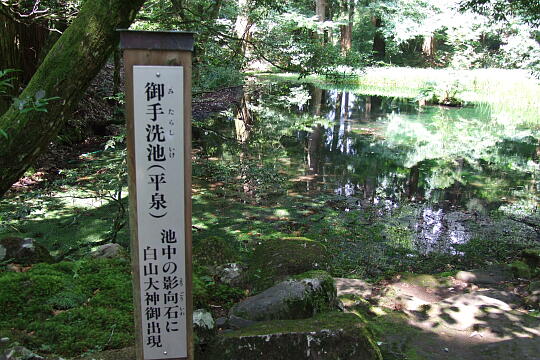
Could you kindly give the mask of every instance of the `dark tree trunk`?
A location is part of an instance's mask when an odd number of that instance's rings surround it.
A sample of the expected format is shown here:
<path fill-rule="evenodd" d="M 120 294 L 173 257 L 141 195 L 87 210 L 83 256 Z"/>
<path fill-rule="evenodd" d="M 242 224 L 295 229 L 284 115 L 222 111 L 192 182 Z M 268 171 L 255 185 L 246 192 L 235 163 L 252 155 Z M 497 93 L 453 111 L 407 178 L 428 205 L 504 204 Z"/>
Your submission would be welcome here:
<path fill-rule="evenodd" d="M 384 37 L 381 31 L 382 24 L 381 19 L 376 17 L 372 17 L 372 23 L 376 29 L 373 42 L 373 48 L 374 59 L 381 61 L 385 59 L 386 51 L 386 46 Z"/>
<path fill-rule="evenodd" d="M 416 165 L 411 168 L 409 172 L 408 193 L 408 198 L 409 200 L 416 196 L 418 192 L 419 173 L 419 167 L 420 166 Z"/>
<path fill-rule="evenodd" d="M 121 90 L 121 52 L 119 48 L 118 48 L 114 50 L 113 58 L 114 60 L 113 85 L 112 92 L 111 96 L 116 96 Z"/>
<path fill-rule="evenodd" d="M 20 96 L 21 99 L 32 98 L 39 92 L 45 92 L 45 97 L 57 97 L 61 99 L 52 101 L 47 106 L 47 112 L 28 111 L 24 113 L 12 107 L 0 117 L 0 128 L 8 137 L 0 136 L 0 196 L 4 194 L 34 162 L 38 155 L 44 151 L 55 136 L 91 81 L 103 66 L 118 40 L 118 34 L 114 31 L 119 28 L 128 28 L 144 0 L 87 0 L 82 8 L 78 16 L 51 49 Z"/>
<path fill-rule="evenodd" d="M 41 50 L 45 45 L 49 32 L 46 26 L 37 22 L 31 23 L 24 23 L 19 21 L 8 15 L 9 13 L 4 5 L 0 5 L 0 22 L 0 70 L 11 69 L 20 70 L 10 76 L 13 78 L 13 88 L 9 90 L 8 97 L 0 98 L 0 113 L 4 113 L 8 108 L 10 104 L 10 97 L 17 95 L 20 87 L 24 87 L 36 71 L 40 57 Z"/>

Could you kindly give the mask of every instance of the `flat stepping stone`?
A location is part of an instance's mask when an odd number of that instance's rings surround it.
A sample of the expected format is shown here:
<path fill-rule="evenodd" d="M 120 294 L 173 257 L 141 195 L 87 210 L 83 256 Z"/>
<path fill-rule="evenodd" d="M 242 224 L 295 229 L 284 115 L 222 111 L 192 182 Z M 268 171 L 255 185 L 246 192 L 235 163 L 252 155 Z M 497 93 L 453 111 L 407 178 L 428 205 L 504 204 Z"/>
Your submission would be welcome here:
<path fill-rule="evenodd" d="M 361 319 L 355 315 L 348 313 L 333 312 L 331 313 L 321 314 L 313 318 L 301 320 L 278 320 L 262 322 L 244 329 L 223 334 L 201 354 L 196 358 L 203 358 L 209 360 L 235 359 L 250 360 L 270 359 L 275 360 L 321 360 L 357 359 L 368 360 L 383 360 L 380 351 Z"/>

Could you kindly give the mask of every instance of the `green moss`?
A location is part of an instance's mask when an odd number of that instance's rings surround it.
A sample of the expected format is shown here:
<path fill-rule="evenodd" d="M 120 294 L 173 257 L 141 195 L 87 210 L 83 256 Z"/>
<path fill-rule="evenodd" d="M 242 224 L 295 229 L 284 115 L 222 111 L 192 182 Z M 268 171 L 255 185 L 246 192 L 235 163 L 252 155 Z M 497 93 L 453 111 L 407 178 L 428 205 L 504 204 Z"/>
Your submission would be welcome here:
<path fill-rule="evenodd" d="M 315 354 L 324 354 L 325 359 L 359 358 L 373 360 L 378 360 L 382 359 L 381 353 L 362 319 L 351 313 L 330 312 L 318 315 L 310 319 L 296 320 L 278 320 L 261 322 L 244 329 L 224 334 L 218 342 L 219 346 L 211 354 L 210 359 L 224 358 L 258 359 L 263 353 L 266 358 L 282 358 L 283 354 L 294 355 L 295 359 L 304 357 L 307 349 Z"/>
<path fill-rule="evenodd" d="M 41 211 L 43 214 L 31 214 L 32 220 L 22 219 L 9 221 L 10 226 L 4 230 L 16 228 L 19 232 L 3 232 L 0 226 L 0 237 L 10 236 L 35 238 L 37 242 L 44 245 L 54 256 L 80 246 L 103 240 L 108 234 L 111 229 L 111 224 L 116 213 L 116 208 L 114 204 L 106 204 L 100 207 L 90 208 L 91 202 L 75 198 L 82 195 L 74 191 L 66 191 L 61 196 L 75 196 L 65 201 L 53 198 L 42 201 L 36 200 L 37 194 L 28 194 L 28 198 L 22 196 L 16 200 L 12 199 L 0 200 L 0 218 L 5 219 L 10 219 L 9 212 L 17 211 L 21 208 L 28 207 L 36 211 Z M 118 233 L 117 239 L 118 243 L 125 245 L 129 243 L 128 229 L 126 227 Z M 70 182 L 87 173 L 77 171 L 70 180 L 62 180 L 62 185 L 67 187 L 66 182 Z M 10 200 L 20 202 L 19 208 L 6 206 Z M 92 248 L 83 246 L 83 250 L 74 254 L 79 258 L 81 253 L 85 254 Z M 95 164 L 93 166 L 87 165 L 94 173 L 103 167 Z M 71 201 L 75 202 L 75 206 L 71 205 Z"/>
<path fill-rule="evenodd" d="M 522 257 L 524 261 L 530 268 L 534 270 L 540 267 L 540 249 L 536 248 L 532 249 L 525 249 L 522 254 Z"/>
<path fill-rule="evenodd" d="M 0 314 L 0 334 L 33 349 L 43 348 L 50 352 L 71 356 L 95 349 L 116 348 L 128 346 L 134 341 L 133 330 L 133 304 L 129 261 L 122 259 L 91 259 L 74 262 L 64 262 L 56 264 L 37 264 L 26 273 L 0 272 L 0 306 L 3 310 Z"/>
<path fill-rule="evenodd" d="M 211 265 L 209 266 L 222 265 L 228 263 L 234 262 L 238 260 L 238 253 L 232 241 L 226 238 L 214 236 L 204 238 L 196 239 L 193 244 L 194 260 L 198 265 Z"/>
<path fill-rule="evenodd" d="M 291 332 L 308 332 L 317 331 L 323 329 L 353 329 L 365 326 L 365 324 L 356 316 L 350 313 L 332 312 L 315 315 L 313 318 L 298 320 L 276 320 L 260 322 L 256 324 L 246 328 L 224 334 L 225 338 L 226 337 L 256 336 L 260 335 L 275 334 Z"/>
<path fill-rule="evenodd" d="M 333 284 L 334 280 L 332 276 L 325 271 L 323 270 L 312 270 L 296 275 L 289 276 L 289 279 L 295 280 L 310 279 L 318 279 L 322 281 L 327 281 Z"/>
<path fill-rule="evenodd" d="M 309 271 L 302 274 L 291 277 L 296 280 L 309 279 L 318 279 L 321 285 L 321 289 L 317 290 L 310 296 L 305 298 L 292 301 L 288 303 L 290 313 L 297 314 L 307 314 L 311 315 L 335 310 L 337 305 L 337 292 L 334 280 L 327 272 L 320 270 L 312 270 L 314 271 Z"/>
<path fill-rule="evenodd" d="M 510 267 L 515 276 L 519 278 L 527 278 L 527 279 L 532 277 L 532 273 L 530 268 L 525 262 L 521 261 L 516 261 L 512 263 L 511 262 Z"/>
<path fill-rule="evenodd" d="M 347 294 L 339 296 L 339 299 L 347 311 L 353 312 L 358 316 L 365 320 L 373 316 L 377 315 L 374 305 L 364 298 L 356 294 Z"/>
<path fill-rule="evenodd" d="M 94 352 L 88 355 L 81 357 L 80 360 L 132 360 L 136 358 L 135 350 L 134 346 L 122 349 L 116 350 L 112 350 L 100 352 Z"/>
<path fill-rule="evenodd" d="M 417 360 L 428 360 L 419 354 L 418 354 L 412 342 L 415 339 L 425 337 L 421 330 L 407 324 L 407 320 L 404 314 L 394 312 L 383 316 L 372 318 L 368 324 L 368 329 L 373 333 L 375 340 L 382 342 L 381 349 L 384 360 L 400 360 L 404 359 Z"/>
<path fill-rule="evenodd" d="M 327 261 L 327 250 L 321 243 L 304 237 L 289 237 L 291 238 L 269 239 L 265 241 L 257 247 L 249 261 L 247 275 L 249 280 L 254 286 L 255 290 L 262 290 L 291 275 L 297 275 L 311 270 L 325 268 Z"/>

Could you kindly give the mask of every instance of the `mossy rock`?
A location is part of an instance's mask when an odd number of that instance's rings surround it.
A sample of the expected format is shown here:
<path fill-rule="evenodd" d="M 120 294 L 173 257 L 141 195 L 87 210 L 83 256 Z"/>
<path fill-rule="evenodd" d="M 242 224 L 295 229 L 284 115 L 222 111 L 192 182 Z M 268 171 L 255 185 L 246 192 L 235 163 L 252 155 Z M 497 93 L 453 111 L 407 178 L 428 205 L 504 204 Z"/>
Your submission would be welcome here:
<path fill-rule="evenodd" d="M 540 267 L 540 249 L 536 248 L 532 248 L 534 249 L 526 249 L 522 252 L 522 256 L 523 260 L 531 269 L 536 270 Z"/>
<path fill-rule="evenodd" d="M 246 299 L 234 306 L 231 310 L 231 315 L 253 321 L 284 319 L 297 319 L 308 318 L 316 314 L 336 309 L 337 305 L 337 293 L 333 279 L 330 275 L 323 271 L 312 271 L 295 276 L 272 287 L 259 294 Z"/>
<path fill-rule="evenodd" d="M 292 275 L 300 274 L 310 270 L 325 269 L 327 264 L 328 254 L 326 247 L 319 242 L 303 237 L 288 237 L 290 238 L 269 239 L 258 245 L 248 263 L 248 270 L 247 275 L 249 283 L 253 285 L 256 291 L 262 290 Z"/>
<path fill-rule="evenodd" d="M 271 359 L 275 360 L 286 359 L 323 359 L 328 360 L 349 359 L 382 360 L 381 353 L 364 323 L 359 317 L 350 313 L 330 312 L 304 320 L 279 320 L 263 322 L 240 330 L 224 334 L 218 337 L 214 344 L 207 348 L 202 358 L 210 360 L 219 360 L 236 359 L 248 360 Z"/>
<path fill-rule="evenodd" d="M 0 261 L 3 262 L 8 261 L 23 265 L 29 265 L 43 262 L 50 263 L 55 262 L 53 258 L 45 247 L 37 243 L 34 239 L 30 238 L 7 237 L 0 240 Z"/>
<path fill-rule="evenodd" d="M 527 279 L 532 277 L 532 274 L 531 269 L 525 262 L 521 261 L 516 261 L 512 263 L 511 262 L 510 267 L 515 276 L 519 278 L 525 278 Z"/>
<path fill-rule="evenodd" d="M 214 236 L 210 236 L 205 238 L 194 239 L 193 246 L 194 261 L 196 264 L 210 267 L 234 262 L 238 260 L 238 252 L 230 239 Z"/>
<path fill-rule="evenodd" d="M 456 279 L 469 283 L 473 283 L 480 286 L 493 285 L 514 280 L 515 276 L 511 268 L 505 264 L 494 264 L 482 269 L 475 269 L 468 271 L 459 271 L 455 276 Z"/>

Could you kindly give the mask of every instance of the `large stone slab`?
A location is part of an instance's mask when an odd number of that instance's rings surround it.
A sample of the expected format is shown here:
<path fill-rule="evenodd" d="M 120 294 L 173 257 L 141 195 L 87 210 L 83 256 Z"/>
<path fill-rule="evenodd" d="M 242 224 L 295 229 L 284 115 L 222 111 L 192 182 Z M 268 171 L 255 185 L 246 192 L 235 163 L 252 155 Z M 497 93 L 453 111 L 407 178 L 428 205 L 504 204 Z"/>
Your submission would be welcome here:
<path fill-rule="evenodd" d="M 356 315 L 336 312 L 332 313 L 321 314 L 314 318 L 305 320 L 286 320 L 268 321 L 240 330 L 221 335 L 203 354 L 199 354 L 199 358 L 211 360 L 260 360 L 264 359 L 281 360 L 318 360 L 322 359 L 329 360 L 348 359 L 383 360 L 379 350 L 369 332 L 365 329 L 365 325 Z"/>
<path fill-rule="evenodd" d="M 284 319 L 298 319 L 310 317 L 317 313 L 334 309 L 337 305 L 337 296 L 333 278 L 324 271 L 312 271 L 298 276 L 294 279 L 284 281 L 268 289 L 257 295 L 250 297 L 235 305 L 230 311 L 230 315 L 253 321 Z"/>

